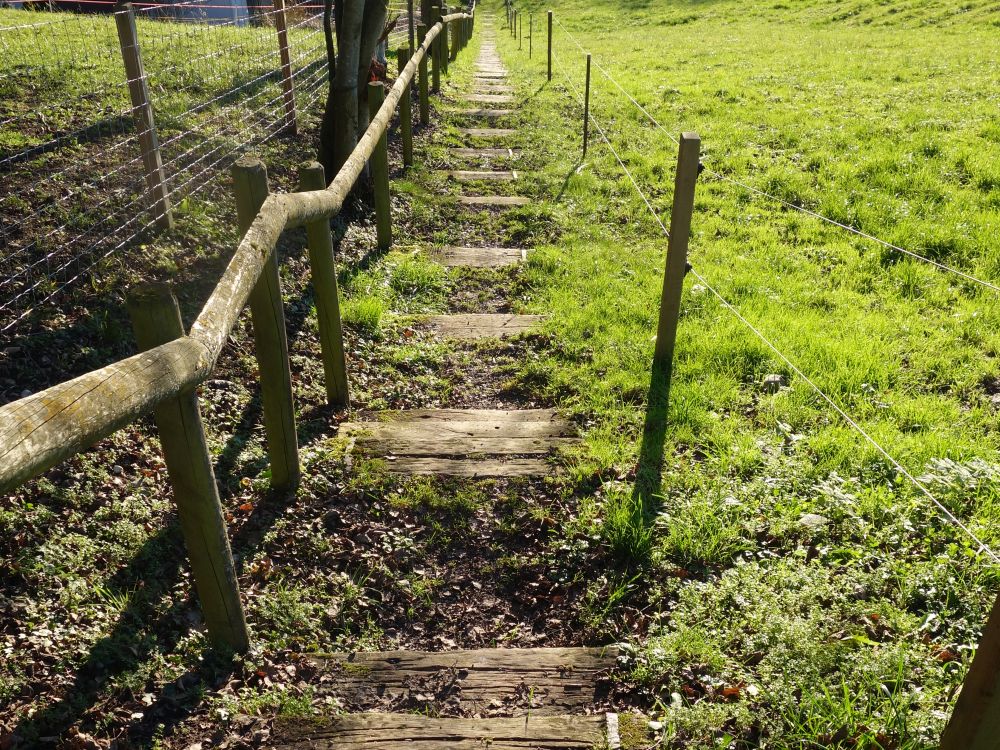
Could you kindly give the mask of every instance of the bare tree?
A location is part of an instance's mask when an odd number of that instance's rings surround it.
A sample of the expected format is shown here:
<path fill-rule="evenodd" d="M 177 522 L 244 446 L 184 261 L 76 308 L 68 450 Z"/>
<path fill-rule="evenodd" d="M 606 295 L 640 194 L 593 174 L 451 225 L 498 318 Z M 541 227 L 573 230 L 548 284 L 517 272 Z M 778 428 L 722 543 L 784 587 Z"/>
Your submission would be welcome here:
<path fill-rule="evenodd" d="M 324 0 L 324 28 L 329 69 L 329 84 L 326 106 L 320 132 L 319 158 L 326 172 L 328 181 L 333 179 L 356 146 L 359 138 L 368 125 L 367 86 L 372 59 L 377 44 L 385 32 L 389 0 Z"/>

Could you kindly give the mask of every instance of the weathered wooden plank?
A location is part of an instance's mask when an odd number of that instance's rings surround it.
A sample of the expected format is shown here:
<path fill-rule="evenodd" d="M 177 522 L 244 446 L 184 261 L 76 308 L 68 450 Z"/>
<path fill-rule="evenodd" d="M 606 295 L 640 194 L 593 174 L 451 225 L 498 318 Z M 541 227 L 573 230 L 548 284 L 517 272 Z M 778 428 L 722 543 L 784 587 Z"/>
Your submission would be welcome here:
<path fill-rule="evenodd" d="M 516 135 L 518 131 L 514 129 L 494 128 L 459 128 L 460 134 L 476 137 L 506 137 Z"/>
<path fill-rule="evenodd" d="M 497 477 L 540 477 L 556 473 L 557 467 L 542 459 L 525 458 L 507 459 L 485 459 L 479 460 L 430 457 L 396 457 L 385 461 L 388 473 L 414 475 L 453 476 L 474 478 Z"/>
<path fill-rule="evenodd" d="M 609 672 L 616 666 L 617 651 L 614 647 L 588 648 L 485 649 L 438 652 L 401 651 L 326 655 L 310 658 L 320 673 L 320 694 L 336 696 L 349 710 L 363 710 L 390 701 L 420 696 L 420 701 L 430 705 L 446 703 L 463 714 L 512 715 L 556 715 L 587 711 L 607 696 Z M 329 673 L 333 679 L 323 679 Z"/>
<path fill-rule="evenodd" d="M 512 170 L 508 171 L 466 170 L 453 170 L 448 173 L 451 178 L 463 182 L 488 181 L 512 181 L 518 179 L 518 173 Z"/>
<path fill-rule="evenodd" d="M 496 207 L 507 207 L 528 205 L 532 202 L 529 198 L 518 196 L 460 196 L 458 200 L 460 204 L 469 206 Z"/>
<path fill-rule="evenodd" d="M 574 438 L 532 437 L 500 437 L 496 436 L 478 437 L 461 436 L 457 437 L 445 437 L 395 436 L 389 440 L 374 436 L 357 438 L 355 446 L 369 456 L 420 456 L 465 457 L 472 455 L 518 455 L 523 456 L 552 454 L 560 448 L 576 442 Z"/>
<path fill-rule="evenodd" d="M 518 248 L 509 248 L 487 247 L 480 248 L 466 247 L 443 247 L 429 251 L 430 256 L 440 264 L 450 267 L 497 267 L 518 264 L 526 258 L 526 250 Z"/>
<path fill-rule="evenodd" d="M 503 338 L 526 334 L 537 327 L 544 317 L 537 315 L 487 314 L 454 314 L 433 316 L 427 319 L 427 325 L 445 338 L 458 339 Z"/>
<path fill-rule="evenodd" d="M 492 94 L 498 94 L 502 93 L 511 94 L 515 92 L 515 87 L 501 83 L 494 83 L 482 82 L 474 85 L 473 88 L 473 93 Z"/>
<path fill-rule="evenodd" d="M 270 747 L 277 749 L 309 748 L 315 750 L 493 750 L 588 750 L 602 745 L 605 739 L 606 718 L 603 714 L 591 716 L 544 716 L 530 715 L 521 717 L 476 719 L 431 717 L 414 714 L 368 714 L 339 715 L 328 719 L 284 719 L 276 721 Z"/>
<path fill-rule="evenodd" d="M 463 97 L 463 101 L 479 103 L 514 103 L 515 97 L 505 94 L 470 94 Z"/>
<path fill-rule="evenodd" d="M 404 423 L 418 423 L 427 421 L 476 422 L 509 422 L 513 423 L 534 422 L 557 422 L 561 420 L 558 412 L 553 409 L 444 409 L 416 409 L 388 412 L 384 413 L 387 422 Z"/>
<path fill-rule="evenodd" d="M 471 109 L 456 110 L 455 114 L 460 116 L 471 117 L 498 118 L 510 116 L 516 114 L 517 110 L 513 109 L 494 109 L 477 108 Z"/>
<path fill-rule="evenodd" d="M 449 438 L 494 438 L 566 437 L 574 433 L 563 421 L 541 422 L 509 422 L 425 420 L 417 423 L 397 422 L 354 422 L 341 424 L 338 434 L 373 437 L 393 444 L 406 440 L 445 440 Z"/>
<path fill-rule="evenodd" d="M 517 158 L 520 153 L 520 149 L 502 148 L 450 148 L 449 150 L 453 155 L 461 157 L 490 159 L 491 158 Z"/>

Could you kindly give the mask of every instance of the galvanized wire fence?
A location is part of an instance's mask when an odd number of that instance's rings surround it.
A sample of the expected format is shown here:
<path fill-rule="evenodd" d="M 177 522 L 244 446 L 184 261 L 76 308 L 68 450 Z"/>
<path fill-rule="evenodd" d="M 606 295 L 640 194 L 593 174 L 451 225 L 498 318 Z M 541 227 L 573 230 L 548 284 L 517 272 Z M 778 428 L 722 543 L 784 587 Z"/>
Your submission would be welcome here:
<path fill-rule="evenodd" d="M 208 0 L 190 0 L 174 5 L 151 3 L 131 9 L 109 6 L 110 12 L 79 14 L 0 9 L 0 56 L 5 63 L 0 75 L 0 332 L 8 332 L 68 289 L 92 279 L 99 265 L 110 258 L 125 264 L 138 255 L 140 245 L 166 225 L 169 210 L 225 174 L 231 162 L 292 127 L 297 113 L 307 112 L 323 102 L 327 72 L 321 5 L 233 7 Z M 125 60 L 132 54 L 142 61 L 139 75 L 130 75 Z M 160 169 L 150 169 L 150 143 L 156 144 Z M 122 33 L 123 20 L 132 20 L 133 40 Z M 136 101 L 138 89 L 146 91 L 147 104 Z M 284 65 L 278 38 L 286 39 Z M 108 0 L 87 0 L 90 5 L 103 6 Z"/>

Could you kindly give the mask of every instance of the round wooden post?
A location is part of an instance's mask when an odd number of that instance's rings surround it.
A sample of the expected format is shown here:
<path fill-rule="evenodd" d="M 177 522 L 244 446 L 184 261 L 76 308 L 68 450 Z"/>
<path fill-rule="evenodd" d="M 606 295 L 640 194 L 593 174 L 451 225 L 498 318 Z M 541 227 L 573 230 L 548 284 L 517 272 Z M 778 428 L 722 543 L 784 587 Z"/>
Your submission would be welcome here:
<path fill-rule="evenodd" d="M 420 123 L 425 126 L 429 124 L 430 111 L 429 92 L 428 67 L 427 55 L 422 56 L 418 65 L 418 88 L 419 110 Z M 427 31 L 427 26 L 421 23 L 418 27 L 418 38 L 421 45 L 423 45 Z"/>
<path fill-rule="evenodd" d="M 249 637 L 222 508 L 195 391 L 191 390 L 164 402 L 154 409 L 154 419 L 160 439 L 198 596 L 210 639 L 217 647 L 244 653 L 249 647 Z M 127 305 L 138 346 L 143 352 L 185 335 L 176 299 L 167 284 L 142 284 L 129 290 Z"/>
<path fill-rule="evenodd" d="M 274 14 L 274 22 L 277 33 L 281 66 L 283 94 L 285 109 L 285 131 L 291 134 L 297 134 L 297 126 L 294 81 L 290 53 L 286 19 L 285 0 L 273 0 Z"/>
<path fill-rule="evenodd" d="M 252 318 L 255 350 L 261 381 L 261 398 L 271 471 L 271 485 L 275 490 L 284 491 L 297 485 L 300 473 L 286 330 L 281 293 L 277 252 L 272 250 L 249 297 Z M 237 161 L 232 170 L 240 236 L 245 234 L 268 195 L 267 173 L 264 164 L 258 160 L 245 158 Z"/>
<path fill-rule="evenodd" d="M 521 13 L 517 13 L 517 27 L 518 49 L 522 51 L 523 45 L 523 17 Z"/>
<path fill-rule="evenodd" d="M 437 94 L 440 90 L 441 74 L 440 33 L 432 43 L 429 52 L 431 59 L 431 91 Z M 441 10 L 439 5 L 433 4 L 431 7 L 431 19 L 432 25 L 437 24 L 441 18 Z"/>
<path fill-rule="evenodd" d="M 529 41 L 529 59 L 531 59 L 533 51 L 533 14 L 529 14 L 529 33 L 528 37 Z"/>
<path fill-rule="evenodd" d="M 547 13 L 547 80 L 552 81 L 552 50 L 553 28 L 553 13 L 550 9 Z"/>
<path fill-rule="evenodd" d="M 383 131 L 369 161 L 373 184 L 376 215 L 377 245 L 379 249 L 385 251 L 391 247 L 392 241 L 389 188 L 387 134 Z M 369 82 L 368 88 L 369 119 L 374 120 L 384 100 L 384 88 L 380 82 Z"/>
<path fill-rule="evenodd" d="M 405 168 L 413 165 L 412 109 L 410 88 L 406 87 L 400 99 L 399 108 L 400 128 L 402 139 L 403 163 Z M 410 52 L 408 48 L 402 47 L 397 50 L 398 69 L 401 75 L 410 59 Z"/>
<path fill-rule="evenodd" d="M 319 335 L 322 355 L 328 404 L 336 408 L 349 408 L 349 384 L 339 302 L 339 294 L 333 242 L 329 220 L 321 219 L 306 226 L 312 280 L 316 305 Z M 323 166 L 317 162 L 305 162 L 300 169 L 299 191 L 324 190 L 327 185 Z"/>
<path fill-rule="evenodd" d="M 699 170 L 700 139 L 697 133 L 685 132 L 681 136 L 677 163 L 669 239 L 654 357 L 654 366 L 669 372 L 671 368 L 680 310 L 680 306 L 684 277 L 686 273 L 688 242 L 692 217 L 696 184 Z"/>
<path fill-rule="evenodd" d="M 449 7 L 446 5 L 440 5 L 440 15 L 438 20 L 443 24 L 438 38 L 439 42 L 439 51 L 441 56 L 442 70 L 444 74 L 448 74 L 449 66 L 450 46 L 449 42 L 450 32 L 449 23 L 443 20 L 444 16 L 449 14 Z"/>
<path fill-rule="evenodd" d="M 590 93 L 591 71 L 591 54 L 587 52 L 586 59 L 585 92 L 584 114 L 583 123 L 583 158 L 586 158 L 589 136 L 589 123 Z"/>

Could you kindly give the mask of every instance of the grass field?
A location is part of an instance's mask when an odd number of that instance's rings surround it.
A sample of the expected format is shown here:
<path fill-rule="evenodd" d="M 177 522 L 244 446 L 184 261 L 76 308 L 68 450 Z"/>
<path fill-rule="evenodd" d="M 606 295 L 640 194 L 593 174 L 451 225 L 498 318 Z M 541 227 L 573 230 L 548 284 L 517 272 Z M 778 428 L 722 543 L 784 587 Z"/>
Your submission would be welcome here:
<path fill-rule="evenodd" d="M 707 168 L 990 281 L 999 277 L 1000 123 L 996 114 L 996 44 L 1000 11 L 986 2 L 945 10 L 937 3 L 802 2 L 752 6 L 724 1 L 677 3 L 529 2 L 516 6 L 535 20 L 534 58 L 501 32 L 502 49 L 516 64 L 548 126 L 535 146 L 549 190 L 560 195 L 555 212 L 562 235 L 532 259 L 533 311 L 552 313 L 549 331 L 563 346 L 520 374 L 593 423 L 577 475 L 598 481 L 592 525 L 619 554 L 621 587 L 656 623 L 640 638 L 622 622 L 617 634 L 635 641 L 634 677 L 658 704 L 658 728 L 669 747 L 934 747 L 996 589 L 998 569 L 879 453 L 844 422 L 696 279 L 686 285 L 669 405 L 663 414 L 664 383 L 650 383 L 650 360 L 666 241 L 607 148 L 595 139 L 585 164 L 578 159 L 583 58 L 571 35 L 671 133 L 698 131 Z M 997 294 L 839 230 L 706 174 L 699 181 L 690 254 L 694 268 L 738 310 L 989 545 L 997 545 Z M 676 149 L 595 67 L 591 110 L 658 211 L 668 217 Z M 556 17 L 556 79 L 544 84 L 544 11 L 551 8 Z M 760 384 L 766 373 L 782 374 L 788 385 L 772 396 Z"/>

